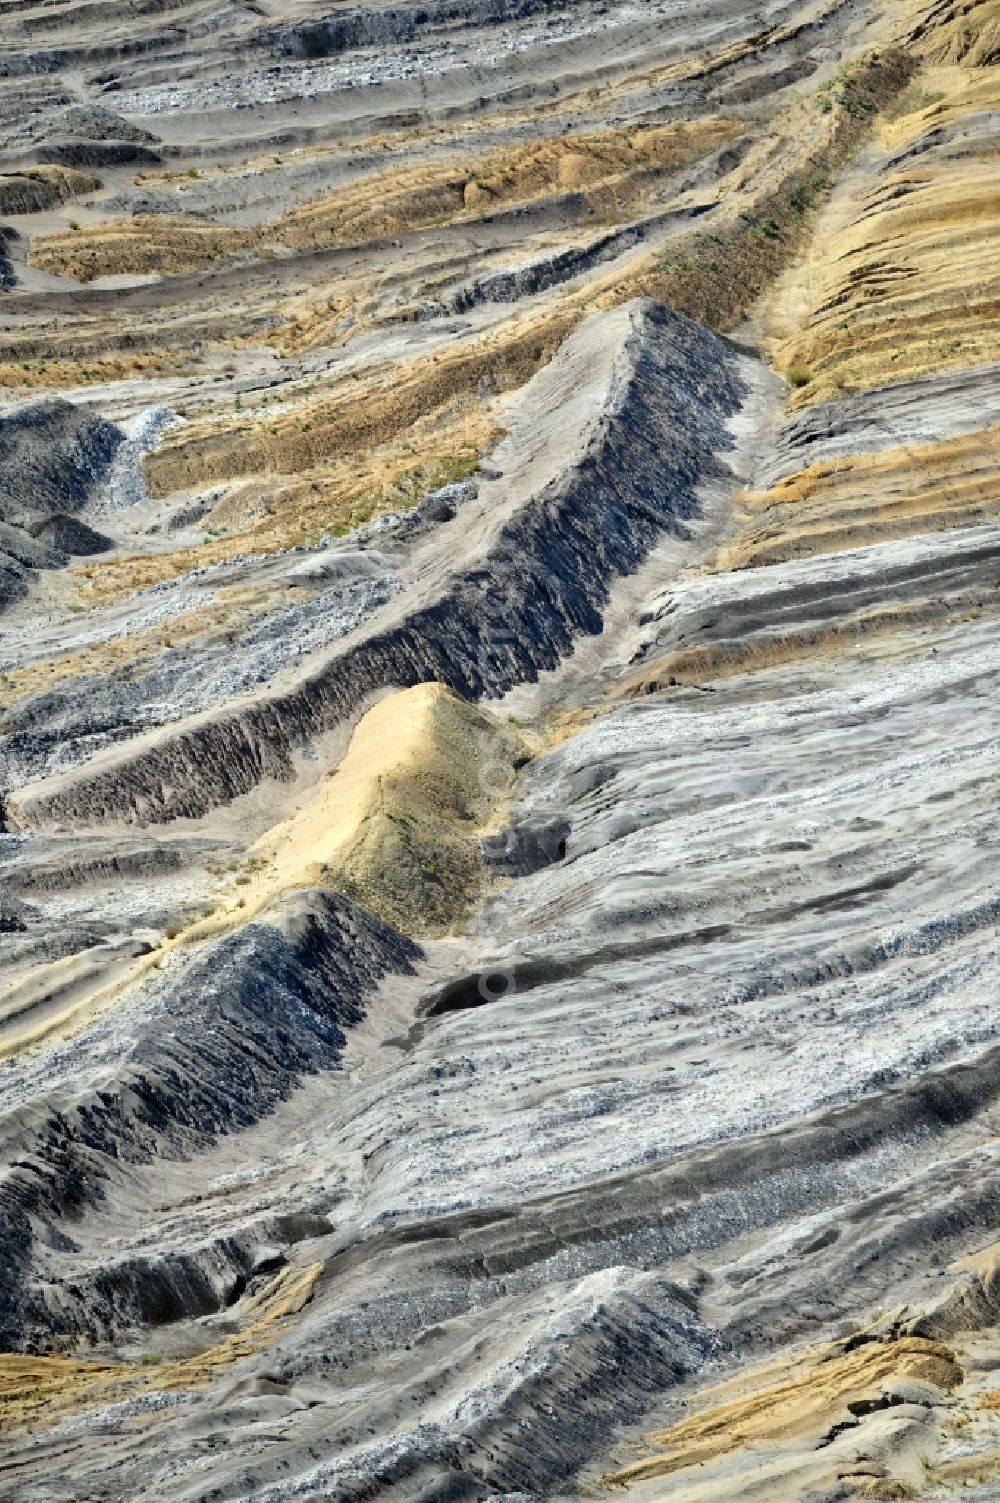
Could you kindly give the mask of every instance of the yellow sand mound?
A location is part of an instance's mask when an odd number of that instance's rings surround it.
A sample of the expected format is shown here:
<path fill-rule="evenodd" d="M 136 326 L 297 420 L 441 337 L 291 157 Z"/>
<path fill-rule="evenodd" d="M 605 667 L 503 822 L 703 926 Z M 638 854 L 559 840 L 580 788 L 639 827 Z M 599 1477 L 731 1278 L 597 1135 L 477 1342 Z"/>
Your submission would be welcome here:
<path fill-rule="evenodd" d="M 606 1482 L 622 1485 L 668 1474 L 742 1448 L 824 1431 L 847 1413 L 848 1403 L 878 1396 L 885 1384 L 902 1378 L 918 1379 L 948 1392 L 963 1380 L 963 1372 L 953 1351 L 945 1345 L 916 1337 L 904 1337 L 895 1341 L 867 1343 L 850 1352 L 816 1348 L 798 1359 L 784 1359 L 744 1375 L 703 1394 L 697 1413 L 651 1436 L 652 1443 L 665 1449 L 661 1455 L 652 1455 L 607 1477 Z"/>
<path fill-rule="evenodd" d="M 71 1036 L 120 999 L 122 992 L 156 969 L 171 950 L 194 945 L 251 922 L 288 891 L 325 885 L 350 896 L 406 932 L 419 936 L 441 935 L 454 929 L 484 885 L 485 873 L 478 839 L 512 786 L 514 761 L 525 753 L 522 739 L 507 726 L 437 683 L 424 683 L 381 699 L 358 723 L 345 756 L 290 818 L 277 825 L 251 847 L 243 864 L 219 886 L 215 908 L 195 923 L 170 925 L 160 946 L 110 981 L 98 982 L 81 996 L 78 989 L 62 1009 L 29 1015 L 0 1045 L 0 1058 L 16 1055 L 54 1039 Z"/>
<path fill-rule="evenodd" d="M 348 893 L 401 928 L 416 934 L 441 933 L 455 923 L 482 883 L 478 836 L 498 795 L 506 791 L 516 743 L 506 727 L 438 683 L 425 683 L 383 699 L 360 720 L 344 759 L 293 817 L 271 830 L 250 852 L 248 870 L 253 879 L 242 887 L 244 908 L 221 915 L 189 932 L 190 941 L 237 917 L 242 922 L 267 905 L 280 891 L 328 884 Z"/>

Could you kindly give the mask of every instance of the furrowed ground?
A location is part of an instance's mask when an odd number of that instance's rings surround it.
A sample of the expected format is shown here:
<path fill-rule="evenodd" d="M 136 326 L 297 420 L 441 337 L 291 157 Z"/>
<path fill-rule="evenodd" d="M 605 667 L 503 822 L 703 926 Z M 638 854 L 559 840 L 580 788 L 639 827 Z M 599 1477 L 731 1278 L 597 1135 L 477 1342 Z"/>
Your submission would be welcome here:
<path fill-rule="evenodd" d="M 996 1 L 820 0 L 765 8 L 512 0 L 357 6 L 152 0 L 122 8 L 15 0 L 0 24 L 0 1499 L 51 1500 L 633 1498 L 637 1501 L 992 1498 L 1000 1473 L 997 1097 L 997 648 L 1000 379 L 997 268 L 1000 14 Z"/>

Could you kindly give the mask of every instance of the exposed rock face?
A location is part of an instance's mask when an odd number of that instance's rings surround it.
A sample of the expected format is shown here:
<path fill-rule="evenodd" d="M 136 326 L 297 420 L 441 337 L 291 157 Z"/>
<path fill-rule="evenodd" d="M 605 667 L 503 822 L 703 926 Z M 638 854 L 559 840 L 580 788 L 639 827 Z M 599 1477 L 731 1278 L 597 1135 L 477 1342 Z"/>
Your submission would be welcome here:
<path fill-rule="evenodd" d="M 504 876 L 527 876 L 565 857 L 570 825 L 565 816 L 559 815 L 552 818 L 537 820 L 523 819 L 509 826 L 497 835 L 489 837 L 483 841 L 483 855 Z"/>
<path fill-rule="evenodd" d="M 10 259 L 10 246 L 17 238 L 17 232 L 7 225 L 0 225 L 0 291 L 4 291 L 15 285 L 16 281 Z"/>
<path fill-rule="evenodd" d="M 101 181 L 93 176 L 49 165 L 34 168 L 26 167 L 17 172 L 0 174 L 0 214 L 32 214 L 52 209 L 76 195 L 93 192 L 101 188 Z"/>
<path fill-rule="evenodd" d="M 44 116 L 39 120 L 25 122 L 24 130 L 27 139 L 45 141 L 64 136 L 76 136 L 92 141 L 122 141 L 134 144 L 150 144 L 158 139 L 152 132 L 127 120 L 121 115 L 101 105 L 90 104 L 85 106 L 69 106 L 52 115 Z"/>
<path fill-rule="evenodd" d="M 123 435 L 116 426 L 60 399 L 23 406 L 0 417 L 0 609 L 27 594 L 31 570 L 62 567 L 70 554 L 81 555 L 104 551 L 113 544 L 67 511 L 77 511 L 84 507 L 106 478 Z"/>
<path fill-rule="evenodd" d="M 113 424 L 63 400 L 51 399 L 36 403 L 30 403 L 0 417 L 0 493 L 3 521 L 10 522 L 22 514 L 76 511 L 83 507 L 107 474 L 114 455 L 124 438 L 120 430 Z"/>
<path fill-rule="evenodd" d="M 33 525 L 33 535 L 46 543 L 58 552 L 79 557 L 84 557 L 108 551 L 115 546 L 111 540 L 75 517 L 57 513 Z"/>
<path fill-rule="evenodd" d="M 31 911 L 5 893 L 0 898 L 0 932 L 7 933 L 25 932 L 27 928 L 27 920 Z"/>
<path fill-rule="evenodd" d="M 574 277 L 597 268 L 661 233 L 665 227 L 676 228 L 679 222 L 697 219 L 708 205 L 695 205 L 681 216 L 671 213 L 662 216 L 659 222 L 644 221 L 596 236 L 586 245 L 539 257 L 518 267 L 489 274 L 457 292 L 451 302 L 451 311 L 461 314 L 484 302 L 514 303 L 565 283 Z M 731 168 L 739 158 L 730 147 L 724 154 Z"/>
<path fill-rule="evenodd" d="M 560 11 L 559 0 L 470 0 L 441 0 L 429 6 L 401 5 L 361 9 L 333 18 L 285 27 L 261 34 L 261 44 L 272 47 L 279 55 L 302 59 L 323 58 L 352 49 L 411 44 L 429 32 L 454 26 L 466 27 L 489 26 Z"/>
<path fill-rule="evenodd" d="M 158 1157 L 190 1154 L 221 1133 L 231 1132 L 275 1108 L 304 1074 L 337 1064 L 348 1029 L 362 1018 L 364 1003 L 387 971 L 409 971 L 420 952 L 414 944 L 336 895 L 317 893 L 284 903 L 281 911 L 173 967 L 162 982 L 151 977 L 123 1036 L 113 1015 L 88 1030 L 85 1045 L 66 1044 L 57 1079 L 47 1059 L 41 1078 L 54 1103 L 46 1121 L 39 1122 L 32 1102 L 39 1077 L 7 1070 L 3 1135 L 5 1156 L 30 1156 L 31 1171 L 11 1174 L 2 1188 L 4 1274 L 0 1297 L 3 1346 L 30 1344 L 51 1329 L 108 1337 L 121 1326 L 141 1321 L 156 1323 L 224 1307 L 226 1290 L 253 1265 L 254 1245 L 238 1238 L 202 1265 L 197 1258 L 143 1258 L 100 1275 L 96 1292 L 104 1311 L 81 1305 L 79 1294 L 56 1285 L 33 1291 L 25 1278 L 39 1221 L 58 1222 L 106 1194 L 120 1163 L 145 1164 Z M 102 1086 L 110 1065 L 116 1076 L 111 1092 Z"/>
<path fill-rule="evenodd" d="M 994 427 L 1000 420 L 1000 365 L 990 364 L 899 383 L 856 396 L 812 405 L 782 423 L 773 448 L 760 472 L 760 484 L 769 486 L 785 476 L 809 465 L 826 464 L 857 454 L 873 454 L 896 446 L 926 443 Z"/>

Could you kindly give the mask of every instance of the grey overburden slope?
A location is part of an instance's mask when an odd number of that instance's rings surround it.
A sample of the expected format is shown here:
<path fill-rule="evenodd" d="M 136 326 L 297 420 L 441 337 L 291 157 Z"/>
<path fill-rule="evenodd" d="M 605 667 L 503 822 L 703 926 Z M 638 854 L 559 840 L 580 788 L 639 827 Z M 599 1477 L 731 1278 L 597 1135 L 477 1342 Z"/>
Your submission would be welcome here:
<path fill-rule="evenodd" d="M 0 38 L 0 958 L 0 1503 L 732 1503 L 991 1502 L 1000 1480 L 1000 805 L 1000 435 L 996 0 L 883 7 L 878 0 L 641 0 L 215 0 L 6 0 Z"/>
<path fill-rule="evenodd" d="M 337 895 L 307 892 L 290 898 L 279 910 L 175 963 L 164 977 L 154 974 L 129 1002 L 126 1024 L 118 1012 L 23 1069 L 5 1071 L 2 1141 L 5 1160 L 13 1164 L 0 1188 L 0 1342 L 9 1351 L 60 1335 L 107 1336 L 125 1324 L 158 1323 L 223 1307 L 250 1271 L 265 1233 L 226 1239 L 225 1246 L 173 1257 L 141 1256 L 96 1278 L 93 1299 L 82 1303 L 77 1286 L 58 1281 L 34 1288 L 30 1270 L 40 1227 L 45 1239 L 93 1203 L 128 1193 L 129 1166 L 188 1155 L 272 1112 L 306 1074 L 338 1065 L 348 1032 L 387 971 L 408 972 L 421 952 L 412 942 Z"/>
<path fill-rule="evenodd" d="M 84 555 L 109 549 L 112 545 L 78 516 L 106 479 L 115 454 L 125 435 L 113 424 L 59 399 L 20 405 L 0 418 L 0 613 L 9 602 L 26 597 L 32 570 L 63 567 L 72 555 Z"/>
<path fill-rule="evenodd" d="M 11 804 L 28 827 L 113 820 L 140 823 L 195 817 L 252 790 L 263 778 L 291 778 L 294 751 L 353 716 L 382 689 L 438 680 L 466 697 L 496 696 L 558 664 L 581 635 L 598 633 L 615 578 L 634 570 L 665 535 L 684 537 L 699 511 L 698 488 L 724 474 L 724 455 L 734 442 L 727 425 L 749 391 L 743 372 L 751 366 L 726 341 L 662 306 L 645 300 L 592 319 L 571 337 L 520 398 L 510 433 L 491 457 L 497 478 L 481 480 L 477 496 L 408 560 L 403 578 L 406 589 L 341 645 L 284 687 L 103 757 L 79 771 L 19 792 Z"/>

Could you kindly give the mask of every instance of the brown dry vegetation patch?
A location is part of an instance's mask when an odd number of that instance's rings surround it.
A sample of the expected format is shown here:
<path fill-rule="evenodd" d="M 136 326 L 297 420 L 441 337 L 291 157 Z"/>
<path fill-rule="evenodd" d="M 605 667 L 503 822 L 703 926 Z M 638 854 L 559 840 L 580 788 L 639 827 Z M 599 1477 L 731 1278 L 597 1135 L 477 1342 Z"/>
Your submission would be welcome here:
<path fill-rule="evenodd" d="M 175 1361 L 144 1363 L 108 1363 L 57 1356 L 0 1355 L 0 1431 L 7 1433 L 23 1426 L 31 1428 L 48 1425 L 78 1410 L 112 1404 L 147 1391 L 173 1391 L 201 1386 L 241 1358 L 251 1354 L 279 1337 L 288 1318 L 299 1312 L 309 1300 L 324 1265 L 317 1263 L 306 1268 L 284 1268 L 259 1294 L 244 1301 L 239 1312 L 246 1323 L 239 1333 L 194 1356 Z"/>
<path fill-rule="evenodd" d="M 746 495 L 736 540 L 720 550 L 713 567 L 722 570 L 761 566 L 873 544 L 918 533 L 968 526 L 997 517 L 1000 512 L 1000 427 L 929 444 L 904 446 L 873 455 L 860 455 L 811 466 L 786 477 L 770 490 Z"/>
<path fill-rule="evenodd" d="M 812 211 L 830 190 L 833 176 L 861 143 L 873 117 L 894 100 L 913 74 L 914 62 L 897 48 L 867 59 L 840 79 L 835 89 L 792 111 L 780 143 L 766 143 L 747 156 L 735 181 L 733 199 L 743 206 L 713 231 L 701 231 L 669 241 L 669 256 L 645 264 L 601 300 L 601 306 L 624 295 L 649 294 L 712 328 L 725 329 L 741 318 L 807 239 L 814 221 Z"/>
<path fill-rule="evenodd" d="M 1000 355 L 1000 268 L 996 256 L 1000 215 L 995 162 L 959 168 L 954 164 L 921 170 L 920 179 L 888 179 L 883 188 L 903 194 L 877 207 L 872 193 L 864 216 L 833 248 L 834 269 L 818 293 L 819 310 L 805 331 L 780 348 L 776 361 L 783 367 L 802 367 L 812 375 L 809 387 L 792 405 L 874 385 L 889 379 L 902 381 L 933 371 L 988 362 Z"/>
<path fill-rule="evenodd" d="M 80 565 L 73 571 L 79 600 L 88 605 L 119 599 L 139 588 L 184 574 L 194 565 L 212 564 L 250 550 L 265 553 L 313 540 L 328 531 L 339 535 L 381 513 L 414 505 L 426 491 L 471 473 L 480 457 L 488 453 L 502 435 L 487 404 L 468 404 L 421 419 L 393 442 L 364 452 L 350 453 L 293 474 L 255 478 L 235 486 L 204 523 L 215 531 L 231 529 L 216 537 L 210 532 L 194 554 L 188 546 L 167 553 L 124 557 L 106 562 Z"/>
<path fill-rule="evenodd" d="M 51 359 L 0 361 L 0 388 L 38 390 L 56 389 L 65 390 L 79 386 L 98 385 L 134 378 L 183 374 L 195 363 L 190 355 L 160 351 L 126 356 L 98 356 L 88 359 Z"/>
<path fill-rule="evenodd" d="M 296 292 L 281 310 L 281 322 L 265 335 L 266 342 L 275 348 L 283 359 L 312 350 L 342 346 L 350 339 L 378 325 L 383 314 L 384 280 L 378 272 L 363 271 L 340 274 L 334 283 L 327 279 L 309 285 L 305 291 Z M 405 313 L 401 311 L 398 317 L 405 318 Z"/>
<path fill-rule="evenodd" d="M 29 253 L 30 264 L 48 272 L 84 281 L 110 275 L 159 273 L 200 269 L 248 250 L 260 243 L 260 232 L 232 228 L 206 217 L 190 215 L 141 215 L 34 238 Z"/>
<path fill-rule="evenodd" d="M 855 147 L 872 115 L 905 84 L 911 69 L 907 59 L 894 55 L 866 60 L 843 85 L 843 99 L 829 112 L 811 111 L 812 139 L 802 146 L 802 121 L 796 114 L 789 123 L 788 142 L 800 141 L 792 172 L 783 177 L 772 159 L 745 168 L 747 209 L 712 233 L 702 232 L 671 242 L 673 263 L 663 266 L 646 256 L 586 288 L 561 294 L 535 312 L 518 314 L 501 327 L 410 363 L 352 376 L 286 410 L 208 418 L 174 431 L 145 463 L 152 494 L 201 489 L 217 481 L 246 481 L 220 521 L 235 533 L 205 542 L 197 561 L 206 563 L 229 557 L 247 547 L 262 551 L 313 539 L 325 530 L 341 530 L 400 503 L 399 481 L 419 470 L 425 477 L 485 453 L 496 435 L 491 398 L 524 385 L 593 308 L 613 306 L 646 292 L 715 327 L 725 327 L 742 314 L 807 233 L 813 204 L 828 188 L 828 171 Z M 188 551 L 103 565 L 84 598 L 109 599 L 185 571 L 192 562 Z"/>
<path fill-rule="evenodd" d="M 255 229 L 237 229 L 198 215 L 147 215 L 39 237 L 32 242 L 29 260 L 43 270 L 85 281 L 104 275 L 194 270 L 275 243 L 297 250 L 356 243 L 555 193 L 582 191 L 593 213 L 611 217 L 636 211 L 648 196 L 656 177 L 731 139 L 739 130 L 737 121 L 713 117 L 701 121 L 559 137 L 492 154 L 478 161 L 463 160 L 384 171 L 316 198 Z"/>
<path fill-rule="evenodd" d="M 486 876 L 478 839 L 498 797 L 511 793 L 517 740 L 492 718 L 436 685 L 420 685 L 414 694 L 431 704 L 415 754 L 405 759 L 394 753 L 355 838 L 330 865 L 323 878 L 404 932 L 421 937 L 452 933 L 482 893 Z M 395 714 L 385 731 L 394 744 L 400 735 Z"/>
<path fill-rule="evenodd" d="M 925 62 L 911 84 L 886 113 L 877 130 L 878 143 L 892 150 L 904 147 L 929 130 L 953 125 L 969 114 L 992 112 L 996 103 L 996 77 L 990 68 L 972 68 L 962 65 L 929 64 Z"/>
<path fill-rule="evenodd" d="M 203 363 L 209 344 L 237 346 L 250 342 L 258 344 L 272 331 L 276 307 L 281 307 L 285 290 L 270 285 L 257 289 L 252 299 L 214 287 L 207 278 L 198 285 L 150 293 L 146 303 L 140 289 L 138 304 L 121 306 L 113 298 L 101 297 L 88 306 L 87 299 L 54 300 L 22 321 L 10 321 L 0 329 L 0 377 L 5 385 L 52 386 L 106 382 L 163 370 L 196 367 Z"/>
<path fill-rule="evenodd" d="M 843 86 L 844 102 L 833 109 L 829 123 L 818 127 L 816 143 L 799 170 L 770 190 L 737 220 L 714 235 L 703 231 L 671 242 L 671 263 L 658 264 L 648 258 L 622 276 L 613 274 L 581 295 L 566 297 L 558 310 L 518 316 L 503 328 L 418 361 L 402 372 L 394 370 L 360 379 L 352 391 L 298 408 L 265 423 L 244 420 L 221 429 L 211 425 L 189 428 L 169 439 L 146 464 L 151 487 L 157 495 L 243 474 L 270 471 L 288 473 L 323 456 L 361 449 L 384 441 L 430 411 L 486 385 L 495 393 L 523 385 L 549 358 L 592 306 L 612 306 L 647 293 L 718 329 L 742 314 L 769 278 L 781 267 L 805 232 L 812 203 L 830 185 L 826 172 L 857 143 L 871 115 L 903 86 L 912 71 L 908 59 L 896 54 L 865 62 Z"/>
<path fill-rule="evenodd" d="M 621 1485 L 664 1476 L 750 1445 L 780 1441 L 829 1428 L 851 1402 L 877 1395 L 885 1383 L 909 1377 L 949 1391 L 963 1380 L 963 1371 L 953 1350 L 946 1345 L 910 1335 L 894 1341 L 865 1343 L 852 1351 L 814 1349 L 802 1357 L 782 1360 L 734 1379 L 701 1396 L 697 1412 L 650 1437 L 652 1443 L 665 1449 L 662 1454 L 651 1456 L 606 1477 L 607 1483 Z"/>
<path fill-rule="evenodd" d="M 593 307 L 613 306 L 645 292 L 714 327 L 726 327 L 744 312 L 809 232 L 812 205 L 829 187 L 829 175 L 860 140 L 871 117 L 905 85 L 912 64 L 899 54 L 866 59 L 844 82 L 830 111 L 803 106 L 791 112 L 784 140 L 747 160 L 733 189 L 747 207 L 722 222 L 715 233 L 704 231 L 672 241 L 669 264 L 644 256 L 580 291 L 563 292 L 536 312 L 517 315 L 503 327 L 412 363 L 347 379 L 289 410 L 196 421 L 171 434 L 145 464 L 154 496 L 242 478 L 246 485 L 222 523 L 238 532 L 206 542 L 197 556 L 200 563 L 228 557 L 248 546 L 263 551 L 350 526 L 399 502 L 397 476 L 470 459 L 487 449 L 494 433 L 491 396 L 523 386 Z M 111 564 L 84 586 L 85 598 L 107 599 L 185 571 L 192 559 L 187 551 Z M 564 172 L 583 172 L 583 165 L 561 150 L 555 159 Z"/>
<path fill-rule="evenodd" d="M 691 123 L 562 136 L 492 154 L 478 162 L 463 161 L 378 174 L 303 205 L 274 223 L 271 234 L 287 246 L 299 248 L 336 243 L 353 243 L 418 226 L 441 222 L 555 193 L 582 191 L 594 212 L 611 216 L 636 210 L 650 191 L 649 169 L 672 169 L 734 137 L 740 127 L 736 121 L 712 117 Z"/>
<path fill-rule="evenodd" d="M 580 318 L 569 312 L 516 319 L 496 333 L 459 343 L 402 369 L 388 368 L 339 383 L 329 394 L 273 416 L 235 419 L 223 425 L 217 422 L 193 423 L 170 438 L 145 462 L 151 493 L 160 497 L 175 490 L 199 488 L 218 480 L 259 473 L 290 474 L 341 455 L 366 451 L 388 442 L 422 418 L 463 399 L 475 400 L 481 388 L 493 394 L 521 386 L 549 359 Z"/>

